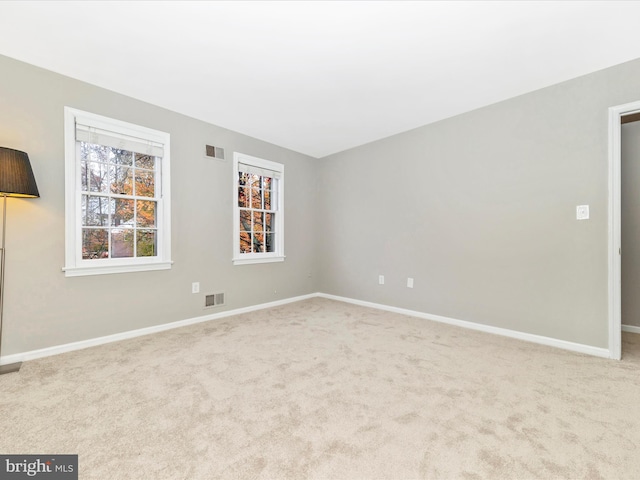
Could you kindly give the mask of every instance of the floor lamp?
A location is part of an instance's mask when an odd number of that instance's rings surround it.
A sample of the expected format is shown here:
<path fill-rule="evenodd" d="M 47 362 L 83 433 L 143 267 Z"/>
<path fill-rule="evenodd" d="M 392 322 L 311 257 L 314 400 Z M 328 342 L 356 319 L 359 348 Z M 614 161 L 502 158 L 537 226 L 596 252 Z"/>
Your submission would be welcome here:
<path fill-rule="evenodd" d="M 0 259 L 1 263 L 0 270 L 0 361 L 2 346 L 2 324 L 3 318 L 5 275 L 5 263 L 6 251 L 5 247 L 6 227 L 6 205 L 7 197 L 20 197 L 27 198 L 40 197 L 27 153 L 9 148 L 0 147 L 0 195 L 3 201 L 2 216 L 2 240 L 0 252 Z M 0 374 L 15 372 L 19 370 L 22 362 L 5 365 L 0 365 Z"/>

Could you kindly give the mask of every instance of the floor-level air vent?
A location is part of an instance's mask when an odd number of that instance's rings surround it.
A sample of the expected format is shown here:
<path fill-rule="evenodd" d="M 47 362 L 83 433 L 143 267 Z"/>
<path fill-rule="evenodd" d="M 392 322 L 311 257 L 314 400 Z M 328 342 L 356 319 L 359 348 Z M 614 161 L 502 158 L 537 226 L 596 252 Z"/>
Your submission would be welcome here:
<path fill-rule="evenodd" d="M 209 157 L 224 160 L 225 156 L 224 155 L 224 149 L 219 147 L 217 147 L 210 145 L 206 145 L 206 156 Z"/>
<path fill-rule="evenodd" d="M 215 294 L 206 295 L 205 298 L 205 308 L 216 307 L 222 305 L 224 305 L 224 293 L 213 293 Z"/>

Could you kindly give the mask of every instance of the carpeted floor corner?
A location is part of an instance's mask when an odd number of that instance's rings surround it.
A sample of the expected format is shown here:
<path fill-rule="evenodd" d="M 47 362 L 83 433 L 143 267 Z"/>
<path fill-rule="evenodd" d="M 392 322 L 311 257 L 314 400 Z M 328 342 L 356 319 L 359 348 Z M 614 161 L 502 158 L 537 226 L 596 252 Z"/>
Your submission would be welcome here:
<path fill-rule="evenodd" d="M 191 480 L 217 479 L 638 479 L 640 470 L 640 335 L 623 334 L 624 360 L 616 362 L 320 298 L 24 363 L 20 373 L 0 376 L 0 453 L 79 454 L 80 479 Z"/>

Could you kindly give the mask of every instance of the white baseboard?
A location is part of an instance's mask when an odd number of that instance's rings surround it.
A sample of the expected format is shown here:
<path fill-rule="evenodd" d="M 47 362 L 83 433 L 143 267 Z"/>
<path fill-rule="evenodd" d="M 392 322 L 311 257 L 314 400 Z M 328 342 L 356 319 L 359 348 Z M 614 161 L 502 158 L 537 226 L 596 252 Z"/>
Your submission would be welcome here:
<path fill-rule="evenodd" d="M 221 319 L 223 318 L 287 304 L 316 297 L 316 293 L 271 302 L 215 313 L 184 320 L 133 330 L 111 335 L 36 350 L 4 356 L 0 360 L 0 365 L 22 362 L 96 346 L 160 332 L 203 322 Z"/>
<path fill-rule="evenodd" d="M 623 323 L 622 327 L 622 331 L 625 332 L 640 334 L 640 327 L 636 326 L 628 325 L 624 325 Z"/>
<path fill-rule="evenodd" d="M 605 358 L 610 358 L 610 353 L 608 349 L 590 346 L 532 334 L 436 315 L 401 308 L 322 293 L 314 293 L 285 299 L 206 315 L 169 323 L 71 343 L 0 357 L 0 365 L 22 362 L 59 354 L 169 330 L 203 322 L 216 320 L 232 316 L 283 305 L 316 297 L 320 297 L 415 317 L 512 338 Z M 623 325 L 621 330 L 640 334 L 640 327 Z"/>
<path fill-rule="evenodd" d="M 436 315 L 380 304 L 327 294 L 319 293 L 318 296 L 330 299 L 397 313 L 447 324 L 479 331 L 508 337 L 562 349 L 591 355 L 606 358 L 611 358 L 609 349 L 570 342 L 543 336 L 532 334 L 486 325 L 473 322 Z"/>

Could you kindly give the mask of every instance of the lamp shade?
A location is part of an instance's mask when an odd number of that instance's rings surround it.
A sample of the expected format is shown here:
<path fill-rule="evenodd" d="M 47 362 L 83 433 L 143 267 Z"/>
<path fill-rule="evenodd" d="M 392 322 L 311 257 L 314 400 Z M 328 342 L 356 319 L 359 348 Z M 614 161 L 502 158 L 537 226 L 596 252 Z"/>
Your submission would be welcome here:
<path fill-rule="evenodd" d="M 4 195 L 14 197 L 40 197 L 27 153 L 20 151 L 4 147 L 0 147 L 0 196 Z"/>

